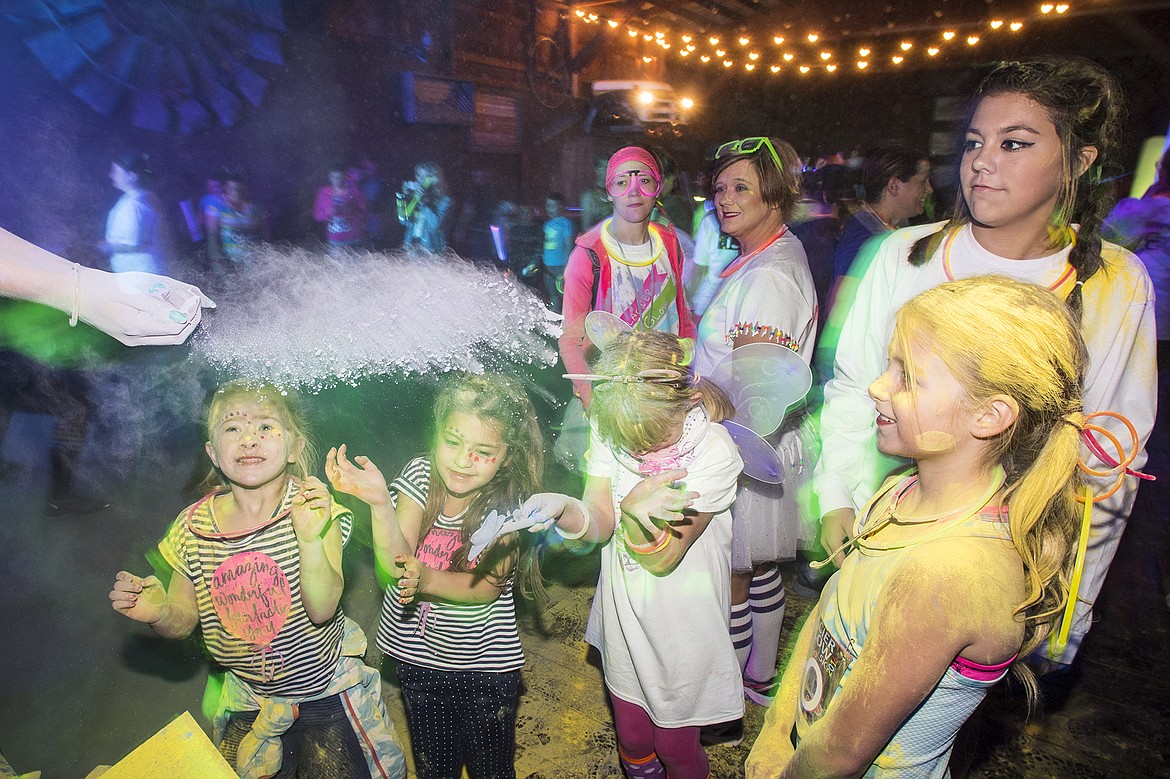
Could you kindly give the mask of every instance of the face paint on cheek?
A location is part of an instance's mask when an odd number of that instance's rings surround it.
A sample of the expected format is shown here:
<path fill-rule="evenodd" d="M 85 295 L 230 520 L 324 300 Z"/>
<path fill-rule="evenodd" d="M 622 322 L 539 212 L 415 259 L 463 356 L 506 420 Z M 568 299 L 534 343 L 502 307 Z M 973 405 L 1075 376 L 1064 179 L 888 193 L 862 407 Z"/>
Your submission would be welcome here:
<path fill-rule="evenodd" d="M 956 439 L 951 434 L 941 431 L 926 431 L 916 436 L 916 444 L 922 451 L 936 453 L 949 451 L 955 448 L 956 444 Z"/>

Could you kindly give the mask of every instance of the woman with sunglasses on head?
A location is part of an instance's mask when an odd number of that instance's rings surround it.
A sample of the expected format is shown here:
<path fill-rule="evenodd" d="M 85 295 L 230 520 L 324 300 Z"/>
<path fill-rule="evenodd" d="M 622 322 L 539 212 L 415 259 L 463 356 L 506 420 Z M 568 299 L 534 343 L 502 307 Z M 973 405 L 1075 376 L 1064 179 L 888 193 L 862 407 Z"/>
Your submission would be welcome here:
<path fill-rule="evenodd" d="M 653 154 L 643 147 L 629 146 L 618 150 L 609 158 L 605 178 L 606 193 L 613 206 L 613 214 L 577 238 L 565 269 L 563 308 L 564 317 L 563 334 L 558 341 L 559 351 L 568 373 L 593 374 L 586 352 L 585 317 L 592 310 L 605 310 L 637 330 L 664 330 L 680 337 L 695 337 L 695 328 L 685 300 L 682 282 L 682 253 L 673 227 L 650 222 L 663 179 Z M 574 393 L 588 410 L 591 389 L 587 382 L 574 380 Z"/>
<path fill-rule="evenodd" d="M 811 358 L 817 323 L 817 295 L 804 248 L 786 225 L 800 197 L 800 160 L 791 145 L 778 139 L 755 137 L 723 144 L 716 151 L 711 177 L 715 209 L 722 231 L 739 243 L 739 256 L 721 271 L 719 286 L 699 325 L 695 370 L 705 376 L 734 348 L 757 342 L 777 343 L 793 350 L 807 363 Z M 778 450 L 787 472 L 784 483 L 775 486 L 747 479 L 741 483 L 733 510 L 731 634 L 743 672 L 744 693 L 758 705 L 768 705 L 774 694 L 778 649 L 784 614 L 785 592 L 777 561 L 795 559 L 801 534 L 796 492 L 803 479 L 803 455 L 798 429 L 805 414 L 792 412 L 770 441 Z"/>

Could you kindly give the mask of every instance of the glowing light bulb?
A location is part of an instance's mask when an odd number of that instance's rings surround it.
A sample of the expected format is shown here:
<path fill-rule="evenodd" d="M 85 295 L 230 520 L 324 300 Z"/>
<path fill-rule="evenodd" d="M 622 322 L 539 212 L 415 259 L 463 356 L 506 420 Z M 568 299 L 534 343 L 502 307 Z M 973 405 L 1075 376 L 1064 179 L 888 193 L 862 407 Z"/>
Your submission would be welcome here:
<path fill-rule="evenodd" d="M 1058 14 L 1063 14 L 1069 9 L 1069 5 L 1065 4 L 1059 4 L 1054 8 Z"/>
<path fill-rule="evenodd" d="M 595 13 L 591 13 L 588 17 L 590 22 L 597 22 L 599 18 L 599 16 Z"/>
<path fill-rule="evenodd" d="M 700 60 L 705 63 L 709 62 L 712 58 L 708 55 L 700 55 Z"/>
<path fill-rule="evenodd" d="M 688 110 L 693 108 L 695 104 L 693 99 L 688 97 L 683 97 L 680 101 L 681 107 Z"/>
<path fill-rule="evenodd" d="M 771 67 L 770 65 L 770 70 L 773 74 L 778 73 L 779 73 L 781 69 L 780 66 L 776 65 L 772 65 Z"/>
<path fill-rule="evenodd" d="M 691 43 L 689 43 L 685 48 L 686 52 L 691 52 L 695 50 L 696 48 L 695 44 Z"/>
<path fill-rule="evenodd" d="M 724 60 L 722 64 L 726 68 L 731 68 L 734 63 L 730 60 Z"/>
<path fill-rule="evenodd" d="M 576 10 L 575 13 L 579 18 L 583 18 L 586 16 L 586 12 L 582 10 Z"/>
<path fill-rule="evenodd" d="M 779 45 L 784 42 L 785 38 L 781 36 L 774 36 L 773 41 L 775 45 Z"/>
<path fill-rule="evenodd" d="M 1004 23 L 1002 20 L 992 20 L 990 23 L 990 27 L 993 29 L 998 29 L 1002 27 Z"/>
<path fill-rule="evenodd" d="M 608 26 L 611 28 L 617 28 L 620 24 L 615 20 L 611 20 L 613 19 L 607 21 Z"/>
<path fill-rule="evenodd" d="M 785 53 L 782 58 L 786 61 L 791 61 L 794 57 L 794 55 L 790 53 Z"/>
<path fill-rule="evenodd" d="M 757 52 L 751 52 L 748 57 L 752 60 L 757 60 L 760 56 L 761 55 Z"/>
<path fill-rule="evenodd" d="M 627 34 L 632 38 L 637 38 L 639 33 L 636 30 L 632 29 L 627 29 Z"/>
<path fill-rule="evenodd" d="M 811 43 L 815 43 L 819 39 L 819 35 L 815 33 L 809 33 L 807 36 L 807 40 Z"/>
<path fill-rule="evenodd" d="M 716 49 L 715 53 L 717 57 L 721 57 L 725 56 L 726 52 L 727 51 L 720 49 Z"/>
<path fill-rule="evenodd" d="M 799 69 L 802 74 L 807 74 L 810 70 L 809 66 L 803 65 L 799 67 Z"/>
<path fill-rule="evenodd" d="M 837 65 L 833 64 L 830 64 L 826 66 L 826 70 L 829 72 L 833 72 L 837 69 Z"/>
<path fill-rule="evenodd" d="M 656 31 L 653 36 L 658 39 L 662 39 L 665 37 L 665 33 L 660 31 Z"/>
<path fill-rule="evenodd" d="M 755 65 L 754 63 L 745 63 L 745 70 L 750 72 L 754 70 L 756 66 Z"/>
<path fill-rule="evenodd" d="M 945 31 L 943 34 L 943 38 L 948 41 L 952 40 L 957 34 L 953 31 Z"/>
<path fill-rule="evenodd" d="M 894 55 L 891 59 L 894 64 L 900 64 L 904 61 L 903 57 L 899 55 Z"/>
<path fill-rule="evenodd" d="M 712 45 L 717 45 L 720 41 L 721 40 L 717 37 L 713 36 L 709 38 L 709 43 Z"/>
<path fill-rule="evenodd" d="M 1051 13 L 1054 9 L 1054 4 L 1043 4 L 1040 8 L 1041 12 L 1045 14 Z"/>
<path fill-rule="evenodd" d="M 692 36 L 688 35 L 683 35 L 682 34 L 681 39 L 684 43 L 689 43 L 693 40 Z"/>
<path fill-rule="evenodd" d="M 927 50 L 928 55 L 933 57 L 937 55 L 940 50 L 936 47 L 929 47 Z"/>
<path fill-rule="evenodd" d="M 666 42 L 660 42 L 661 47 L 665 50 L 669 50 L 671 48 L 671 44 Z"/>
<path fill-rule="evenodd" d="M 862 57 L 867 57 L 872 51 L 868 48 L 860 48 L 857 53 Z"/>
<path fill-rule="evenodd" d="M 645 63 L 649 63 L 653 61 L 653 57 L 647 55 L 642 57 L 642 61 Z"/>
<path fill-rule="evenodd" d="M 863 60 L 857 62 L 857 66 L 858 68 L 863 70 L 868 67 L 868 62 Z"/>
<path fill-rule="evenodd" d="M 681 49 L 679 52 L 680 56 L 684 57 L 689 56 L 690 52 L 689 50 L 685 49 Z"/>
<path fill-rule="evenodd" d="M 902 51 L 909 51 L 913 47 L 913 43 L 909 42 L 903 42 L 899 45 Z"/>
<path fill-rule="evenodd" d="M 746 46 L 751 40 L 747 37 L 738 37 L 738 43 L 742 46 Z"/>
<path fill-rule="evenodd" d="M 653 36 L 647 33 L 643 35 L 643 39 L 648 42 L 652 40 L 653 40 Z"/>
<path fill-rule="evenodd" d="M 1009 25 L 1011 31 L 1016 32 L 1023 28 L 1023 22 L 1016 21 Z"/>
<path fill-rule="evenodd" d="M 966 42 L 969 45 L 973 46 L 977 44 L 980 40 L 979 36 L 973 35 L 967 37 Z"/>
<path fill-rule="evenodd" d="M 829 60 L 832 56 L 831 52 L 824 51 L 819 53 L 820 58 L 825 61 Z"/>

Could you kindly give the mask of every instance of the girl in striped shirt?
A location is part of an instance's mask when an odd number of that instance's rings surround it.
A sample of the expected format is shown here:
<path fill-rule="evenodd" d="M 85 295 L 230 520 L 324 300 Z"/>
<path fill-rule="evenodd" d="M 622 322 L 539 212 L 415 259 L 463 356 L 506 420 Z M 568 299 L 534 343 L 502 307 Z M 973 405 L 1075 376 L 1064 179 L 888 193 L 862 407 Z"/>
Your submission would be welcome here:
<path fill-rule="evenodd" d="M 524 663 L 512 594 L 518 579 L 523 594 L 541 594 L 536 535 L 508 532 L 491 545 L 473 563 L 469 562 L 470 537 L 491 510 L 510 511 L 538 489 L 543 469 L 543 442 L 531 403 L 518 383 L 500 376 L 468 376 L 453 381 L 439 394 L 435 406 L 436 437 L 428 455 L 412 459 L 388 487 L 382 472 L 364 455 L 349 460 L 344 446 L 328 453 L 326 471 L 334 488 L 369 503 L 378 571 L 389 577 L 377 639 L 378 647 L 397 661 L 397 673 L 405 705 L 416 770 L 420 779 L 446 779 L 460 776 L 465 762 L 472 777 L 515 778 L 513 756 L 520 670 Z"/>
<path fill-rule="evenodd" d="M 405 761 L 381 699 L 381 675 L 361 662 L 367 644 L 361 629 L 338 606 L 343 589 L 342 548 L 352 528 L 352 514 L 332 499 L 326 484 L 311 475 L 315 458 L 304 418 L 288 395 L 272 385 L 241 381 L 229 383 L 215 393 L 209 406 L 206 451 L 214 468 L 208 479 L 216 488 L 180 514 L 158 546 L 170 573 L 142 577 L 119 571 L 110 595 L 114 610 L 149 626 L 161 637 L 182 639 L 199 627 L 207 653 L 224 672 L 214 722 L 214 742 L 241 777 L 405 777 Z"/>

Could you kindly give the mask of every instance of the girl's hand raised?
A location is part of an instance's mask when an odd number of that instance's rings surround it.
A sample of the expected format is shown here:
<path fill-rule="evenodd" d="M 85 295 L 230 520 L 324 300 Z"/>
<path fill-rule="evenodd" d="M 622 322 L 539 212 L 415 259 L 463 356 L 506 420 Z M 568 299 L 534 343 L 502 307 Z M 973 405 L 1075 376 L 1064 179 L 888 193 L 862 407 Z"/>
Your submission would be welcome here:
<path fill-rule="evenodd" d="M 162 611 L 167 599 L 167 593 L 159 579 L 155 576 L 139 577 L 125 571 L 119 571 L 109 596 L 114 610 L 136 621 L 151 624 L 157 622 L 162 616 Z"/>
<path fill-rule="evenodd" d="M 381 471 L 368 457 L 362 455 L 356 456 L 351 462 L 347 456 L 345 444 L 339 447 L 331 448 L 326 456 L 325 471 L 331 485 L 340 492 L 352 495 L 372 506 L 385 506 L 390 500 L 387 481 Z"/>
<path fill-rule="evenodd" d="M 422 589 L 422 583 L 424 566 L 416 557 L 404 555 L 396 555 L 394 562 L 394 569 L 392 575 L 398 579 L 399 593 L 398 597 L 401 604 L 407 604 L 413 601 Z"/>
<path fill-rule="evenodd" d="M 312 542 L 322 537 L 331 520 L 331 499 L 328 487 L 320 480 L 315 477 L 308 477 L 300 483 L 300 489 L 292 499 L 291 518 L 298 540 L 305 542 Z"/>
<path fill-rule="evenodd" d="M 634 519 L 652 536 L 657 535 L 660 524 L 680 523 L 685 521 L 684 510 L 689 509 L 700 494 L 673 484 L 688 475 L 686 469 L 674 469 L 646 478 L 633 488 L 620 503 L 622 513 Z"/>

